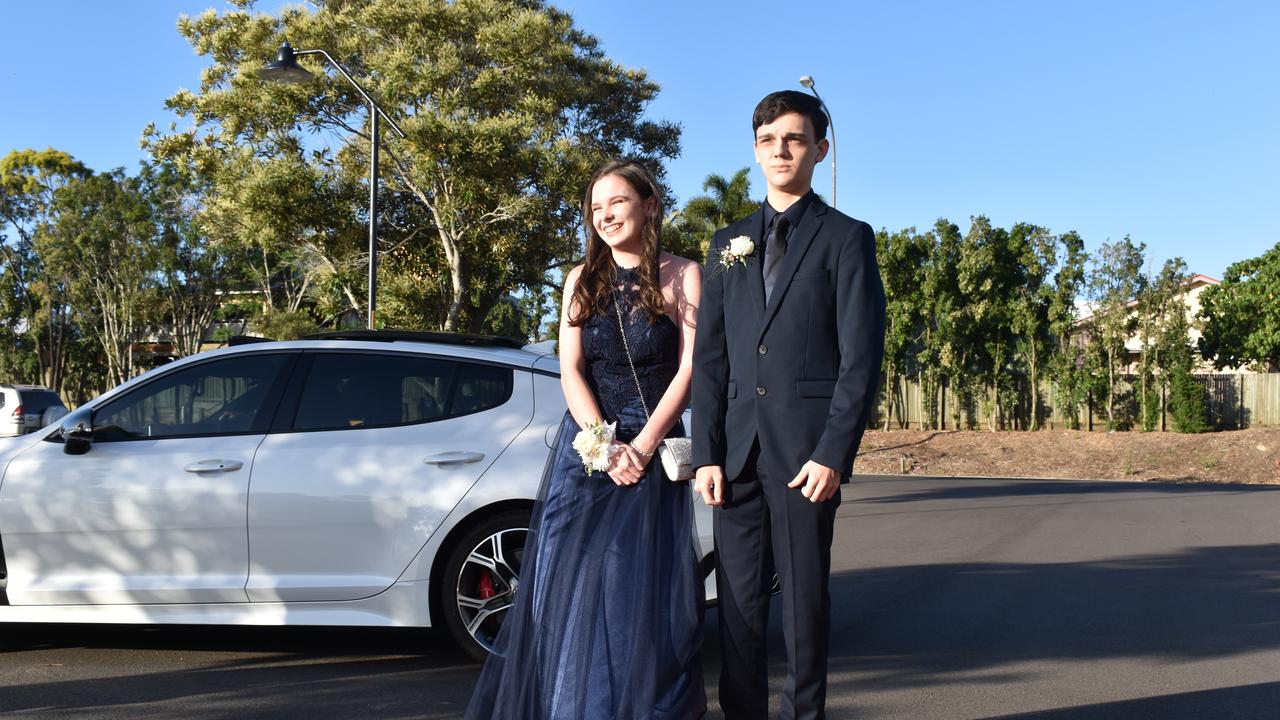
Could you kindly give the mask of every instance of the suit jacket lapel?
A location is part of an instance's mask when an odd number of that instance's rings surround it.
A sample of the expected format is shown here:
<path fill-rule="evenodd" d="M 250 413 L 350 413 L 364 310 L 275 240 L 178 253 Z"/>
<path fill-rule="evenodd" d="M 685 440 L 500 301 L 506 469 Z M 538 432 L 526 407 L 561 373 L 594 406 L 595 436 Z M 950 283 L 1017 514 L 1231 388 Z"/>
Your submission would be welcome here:
<path fill-rule="evenodd" d="M 822 225 L 822 217 L 826 210 L 826 205 L 816 198 L 810 204 L 789 238 L 786 253 L 778 270 L 778 275 L 761 323 L 761 335 L 767 329 L 779 306 L 787 293 L 791 280 Z M 761 295 L 763 300 L 763 282 L 761 278 Z"/>
<path fill-rule="evenodd" d="M 756 249 L 746 264 L 741 266 L 735 265 L 721 271 L 741 275 L 739 281 L 746 283 L 753 305 L 756 317 L 762 316 L 765 311 L 765 303 L 762 274 L 760 265 L 763 261 L 763 209 L 758 209 L 755 213 L 743 220 L 730 236 L 737 237 L 744 234 L 751 238 Z"/>

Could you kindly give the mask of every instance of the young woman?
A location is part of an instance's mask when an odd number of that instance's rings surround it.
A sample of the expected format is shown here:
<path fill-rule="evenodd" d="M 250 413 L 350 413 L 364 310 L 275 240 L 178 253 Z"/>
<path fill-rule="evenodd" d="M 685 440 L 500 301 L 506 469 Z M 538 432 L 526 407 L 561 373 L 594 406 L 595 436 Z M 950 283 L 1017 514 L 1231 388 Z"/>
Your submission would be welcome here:
<path fill-rule="evenodd" d="M 667 480 L 653 457 L 662 438 L 683 433 L 679 418 L 689 399 L 693 342 L 701 282 L 699 264 L 660 251 L 658 238 L 663 210 L 660 189 L 652 175 L 638 163 L 618 160 L 602 167 L 590 178 L 583 204 L 587 259 L 567 275 L 559 338 L 562 385 L 568 408 L 545 472 L 524 555 L 521 588 L 477 684 L 466 718 L 476 719 L 684 719 L 701 717 L 706 709 L 700 662 L 702 585 L 690 487 Z M 596 461 L 606 471 L 589 470 L 590 458 L 572 446 L 581 429 L 617 423 L 612 448 Z"/>

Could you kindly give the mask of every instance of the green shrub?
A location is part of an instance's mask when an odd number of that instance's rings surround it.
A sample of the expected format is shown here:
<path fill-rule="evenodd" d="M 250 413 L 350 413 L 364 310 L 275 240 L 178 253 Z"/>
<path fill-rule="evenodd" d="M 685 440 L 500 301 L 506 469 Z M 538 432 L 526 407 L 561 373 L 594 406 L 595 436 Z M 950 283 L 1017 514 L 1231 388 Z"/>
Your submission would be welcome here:
<path fill-rule="evenodd" d="M 1205 390 L 1189 371 L 1178 368 L 1171 373 L 1170 380 L 1169 407 L 1172 418 L 1173 429 L 1178 432 L 1189 433 L 1204 433 L 1208 428 L 1205 405 Z"/>

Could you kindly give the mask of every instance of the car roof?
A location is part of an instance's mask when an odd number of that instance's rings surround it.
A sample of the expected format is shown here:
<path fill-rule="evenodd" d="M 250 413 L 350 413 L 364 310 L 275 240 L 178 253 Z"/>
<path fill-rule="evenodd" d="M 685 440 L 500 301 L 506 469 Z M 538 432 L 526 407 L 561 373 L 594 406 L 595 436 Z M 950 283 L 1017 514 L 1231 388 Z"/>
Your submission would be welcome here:
<path fill-rule="evenodd" d="M 505 339 L 491 343 L 474 341 L 485 336 L 471 336 L 436 333 L 408 333 L 401 331 L 345 331 L 340 333 L 328 333 L 295 340 L 279 341 L 260 338 L 238 338 L 227 347 L 205 351 L 167 363 L 135 377 L 91 400 L 87 405 L 96 405 L 130 387 L 151 378 L 157 373 L 223 356 L 289 351 L 342 350 L 411 352 L 506 365 L 511 367 L 559 375 L 558 357 L 546 355 L 546 345 L 519 347 L 517 340 Z"/>
<path fill-rule="evenodd" d="M 332 350 L 336 349 L 376 351 L 388 349 L 454 357 L 500 363 L 523 368 L 531 368 L 542 355 L 519 347 L 507 346 L 488 346 L 419 340 L 379 338 L 375 339 L 323 338 L 316 337 L 285 341 L 265 341 L 248 344 L 239 344 L 226 348 L 208 351 L 174 362 L 182 363 L 199 358 L 206 358 L 220 355 L 287 350 Z"/>
<path fill-rule="evenodd" d="M 361 329 L 329 331 L 308 335 L 301 339 L 334 339 L 363 340 L 384 342 L 405 341 L 422 342 L 457 346 L 522 348 L 525 344 L 521 340 L 511 337 L 461 333 L 452 333 L 404 330 Z"/>

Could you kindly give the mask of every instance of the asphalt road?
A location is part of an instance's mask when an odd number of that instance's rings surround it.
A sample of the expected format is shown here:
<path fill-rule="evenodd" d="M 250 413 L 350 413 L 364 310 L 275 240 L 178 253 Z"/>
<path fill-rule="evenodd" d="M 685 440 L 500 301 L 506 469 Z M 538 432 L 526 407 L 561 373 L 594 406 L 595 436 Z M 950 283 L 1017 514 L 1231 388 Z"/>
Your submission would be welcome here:
<path fill-rule="evenodd" d="M 834 613 L 830 711 L 832 718 L 1124 718 L 1183 719 L 1280 717 L 1280 487 L 1177 485 L 1067 481 L 863 477 L 847 490 L 839 513 L 832 587 Z M 450 718 L 459 716 L 478 671 L 440 632 L 331 629 L 178 628 L 0 625 L 0 716 L 7 718 Z M 706 658 L 713 718 L 719 717 L 714 681 L 719 662 L 711 639 Z M 785 662 L 777 652 L 770 671 L 777 692 Z M 779 651 L 782 637 L 775 613 L 771 634 Z"/>

